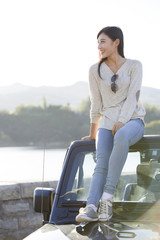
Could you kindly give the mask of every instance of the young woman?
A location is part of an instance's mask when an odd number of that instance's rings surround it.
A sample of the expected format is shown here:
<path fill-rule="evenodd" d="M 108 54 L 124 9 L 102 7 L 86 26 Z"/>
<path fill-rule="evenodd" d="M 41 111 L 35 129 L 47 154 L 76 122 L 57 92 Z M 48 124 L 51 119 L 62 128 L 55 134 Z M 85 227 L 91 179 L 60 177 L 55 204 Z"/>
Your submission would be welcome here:
<path fill-rule="evenodd" d="M 144 134 L 144 119 L 145 111 L 139 100 L 142 78 L 142 66 L 140 62 L 136 60 L 126 59 L 123 52 L 123 34 L 120 28 L 116 27 L 105 27 L 97 34 L 100 62 L 90 67 L 89 79 L 91 106 L 90 114 L 91 122 L 90 135 L 83 138 L 83 140 L 92 139 L 96 139 L 96 149 L 97 161 L 92 180 L 86 207 L 80 209 L 79 213 L 76 218 L 76 222 L 107 221 L 112 217 L 112 210 L 113 196 L 129 151 L 129 146 L 134 144 L 142 138 Z"/>

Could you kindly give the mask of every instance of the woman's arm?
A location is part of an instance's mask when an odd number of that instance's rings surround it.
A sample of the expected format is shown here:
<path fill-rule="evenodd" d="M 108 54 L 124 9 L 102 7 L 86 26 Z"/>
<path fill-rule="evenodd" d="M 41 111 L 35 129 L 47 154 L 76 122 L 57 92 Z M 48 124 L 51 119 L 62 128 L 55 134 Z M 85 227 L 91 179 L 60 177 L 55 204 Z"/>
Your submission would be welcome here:
<path fill-rule="evenodd" d="M 92 69 L 92 66 L 89 71 L 89 92 L 91 104 L 90 111 L 90 122 L 93 123 L 99 123 L 99 121 L 101 117 L 100 111 L 102 107 L 102 100 L 100 91 L 99 86 L 99 82 L 97 78 L 97 76 L 95 76 L 95 72 L 93 71 L 96 69 Z"/>
<path fill-rule="evenodd" d="M 98 124 L 92 123 L 91 122 L 90 131 L 90 135 L 88 136 L 83 137 L 82 140 L 96 139 L 96 136 L 98 128 Z"/>
<path fill-rule="evenodd" d="M 99 121 L 101 116 L 100 111 L 102 104 L 101 94 L 100 93 L 98 80 L 97 79 L 93 72 L 93 70 L 94 69 L 90 68 L 89 75 L 89 81 L 90 99 L 91 103 L 90 114 L 90 135 L 88 136 L 83 137 L 82 140 L 95 139 L 96 139 L 96 137 Z"/>

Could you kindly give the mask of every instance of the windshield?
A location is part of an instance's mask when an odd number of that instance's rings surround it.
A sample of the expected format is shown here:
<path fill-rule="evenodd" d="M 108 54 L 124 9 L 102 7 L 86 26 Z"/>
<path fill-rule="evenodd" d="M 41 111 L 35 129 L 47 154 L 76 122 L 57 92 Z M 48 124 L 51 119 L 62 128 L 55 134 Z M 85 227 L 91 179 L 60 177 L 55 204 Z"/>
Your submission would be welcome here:
<path fill-rule="evenodd" d="M 114 202 L 129 202 L 150 203 L 154 203 L 160 199 L 160 186 L 159 188 L 160 180 L 160 149 L 154 148 L 152 149 L 142 149 L 144 150 L 132 149 L 128 154 L 128 156 L 120 178 L 114 197 Z M 72 201 L 86 201 L 88 196 L 89 189 L 96 162 L 96 156 L 95 152 L 89 151 L 78 151 L 75 155 L 73 160 L 68 167 L 70 168 L 70 173 L 63 189 L 60 197 L 63 201 L 67 202 Z"/>

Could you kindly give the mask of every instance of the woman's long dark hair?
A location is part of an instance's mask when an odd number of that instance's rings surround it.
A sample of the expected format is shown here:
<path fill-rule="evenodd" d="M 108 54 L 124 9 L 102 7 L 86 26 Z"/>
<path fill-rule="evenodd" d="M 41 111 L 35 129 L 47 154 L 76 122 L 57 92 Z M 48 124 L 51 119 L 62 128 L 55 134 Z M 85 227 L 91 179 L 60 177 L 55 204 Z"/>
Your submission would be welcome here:
<path fill-rule="evenodd" d="M 120 42 L 118 46 L 118 52 L 122 58 L 123 56 L 124 58 L 124 45 L 123 34 L 122 30 L 118 27 L 112 26 L 114 27 L 106 27 L 101 30 L 100 31 L 97 36 L 97 40 L 99 38 L 100 34 L 104 33 L 106 35 L 111 39 L 113 40 L 111 41 L 116 41 L 114 40 L 119 39 Z M 107 57 L 105 58 L 100 59 L 100 61 L 98 67 L 98 73 L 101 79 L 100 71 L 100 67 L 102 63 L 106 60 L 107 60 Z"/>

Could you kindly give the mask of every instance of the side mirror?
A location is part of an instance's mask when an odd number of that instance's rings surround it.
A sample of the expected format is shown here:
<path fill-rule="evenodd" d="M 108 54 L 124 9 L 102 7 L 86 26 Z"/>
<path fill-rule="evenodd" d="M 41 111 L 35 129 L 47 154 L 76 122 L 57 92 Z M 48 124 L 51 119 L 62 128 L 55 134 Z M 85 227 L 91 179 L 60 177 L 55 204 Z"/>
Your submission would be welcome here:
<path fill-rule="evenodd" d="M 44 221 L 43 221 L 44 223 L 49 221 L 49 218 L 53 202 L 55 194 L 55 189 L 51 188 L 45 188 L 39 187 L 34 190 L 33 199 L 33 208 L 36 212 L 43 213 Z"/>

